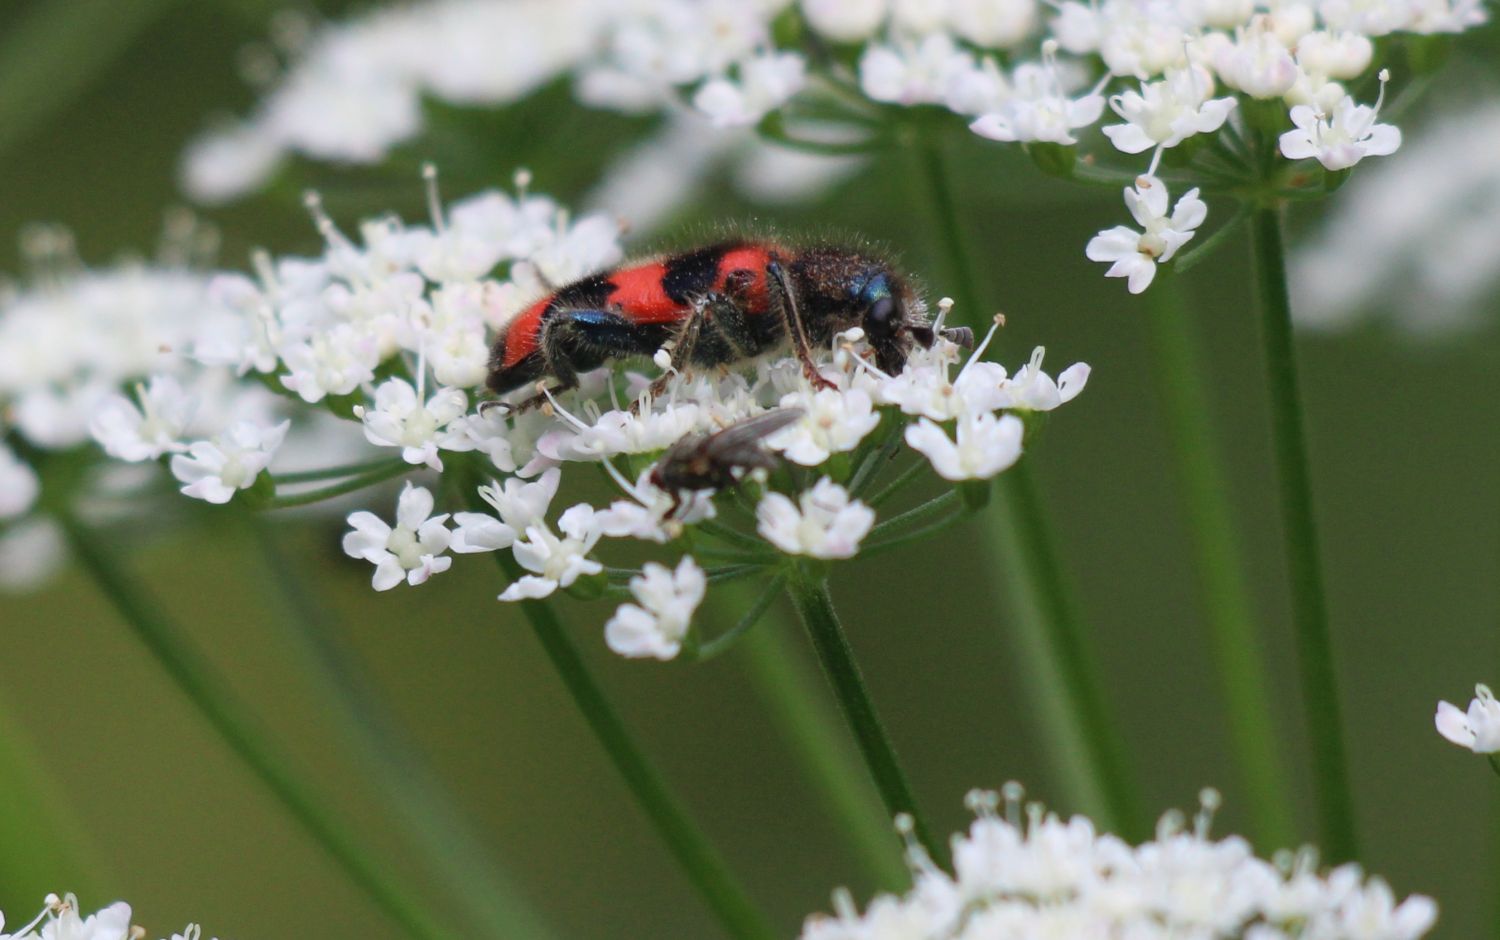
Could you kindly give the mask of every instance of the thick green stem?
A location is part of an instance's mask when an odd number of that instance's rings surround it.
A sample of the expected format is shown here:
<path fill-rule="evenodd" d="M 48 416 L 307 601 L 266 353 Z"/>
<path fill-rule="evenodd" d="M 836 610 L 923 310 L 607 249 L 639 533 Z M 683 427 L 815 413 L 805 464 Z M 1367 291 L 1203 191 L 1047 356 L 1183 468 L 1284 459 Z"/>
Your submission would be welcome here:
<path fill-rule="evenodd" d="M 353 837 L 290 769 L 284 757 L 274 753 L 266 734 L 256 726 L 247 709 L 230 691 L 230 686 L 190 644 L 180 628 L 168 618 L 134 579 L 117 564 L 117 556 L 95 533 L 67 514 L 57 516 L 77 559 L 176 686 L 283 805 L 286 810 L 400 928 L 412 937 L 436 940 L 458 937 L 443 917 L 433 915 L 404 889 L 396 876 L 381 867 L 360 848 Z"/>
<path fill-rule="evenodd" d="M 825 575 L 814 573 L 799 562 L 792 570 L 788 584 L 790 596 L 799 611 L 820 661 L 889 814 L 893 817 L 904 815 L 911 820 L 914 835 L 933 860 L 942 868 L 952 868 L 947 843 L 935 837 L 919 812 L 913 795 L 890 740 L 877 714 L 832 603 Z"/>
<path fill-rule="evenodd" d="M 892 822 L 863 768 L 818 677 L 786 631 L 789 625 L 774 617 L 740 638 L 737 657 L 769 717 L 801 768 L 812 791 L 844 834 L 868 877 L 883 890 L 900 891 L 911 883 Z M 741 607 L 750 600 L 743 588 L 734 596 Z M 766 598 L 779 584 L 766 586 Z"/>
<path fill-rule="evenodd" d="M 1340 703 L 1325 598 L 1295 358 L 1279 207 L 1258 207 L 1253 216 L 1253 254 L 1260 301 L 1274 451 L 1280 489 L 1280 507 L 1293 610 L 1305 715 L 1312 752 L 1312 761 L 1323 848 L 1330 863 L 1352 861 L 1357 851 L 1353 801 L 1347 765 Z"/>
<path fill-rule="evenodd" d="M 323 713 L 332 719 L 379 791 L 394 820 L 403 827 L 429 868 L 452 893 L 455 908 L 466 913 L 472 928 L 489 937 L 538 938 L 552 935 L 508 873 L 499 867 L 473 825 L 383 703 L 352 657 L 334 636 L 337 624 L 275 538 L 265 517 L 246 513 L 246 521 L 264 564 L 269 595 L 278 613 L 273 622 L 306 669 L 313 689 L 324 699 Z"/>
<path fill-rule="evenodd" d="M 1263 652 L 1244 575 L 1245 568 L 1229 498 L 1231 491 L 1217 446 L 1207 393 L 1197 364 L 1198 356 L 1177 278 L 1167 271 L 1147 293 L 1149 320 L 1158 361 L 1159 383 L 1184 494 L 1197 565 L 1197 574 L 1211 645 L 1228 713 L 1231 745 L 1244 783 L 1243 799 L 1249 806 L 1258 843 L 1269 850 L 1293 846 L 1296 835 L 1286 771 L 1278 750 Z"/>
<path fill-rule="evenodd" d="M 518 604 L 577 707 L 640 806 L 728 935 L 743 940 L 769 940 L 777 935 L 696 824 L 687 815 L 678 800 L 632 738 L 627 728 L 596 682 L 550 606 L 539 600 L 524 600 Z M 525 573 L 509 552 L 499 551 L 493 555 L 508 579 L 514 581 Z"/>
<path fill-rule="evenodd" d="M 1087 650 L 1082 623 L 1061 566 L 1050 525 L 1040 505 L 1026 460 L 1002 475 L 997 483 L 1004 517 L 983 528 L 986 543 L 995 565 L 1010 582 L 1014 627 L 1026 663 L 1022 671 L 1029 678 L 1038 716 L 1057 745 L 1048 750 L 1079 809 L 1092 815 L 1099 824 L 1136 837 L 1146 830 L 1122 736 L 1110 711 Z M 970 311 L 960 318 L 973 325 L 980 323 L 978 283 L 962 232 L 949 175 L 940 149 L 929 143 L 918 153 L 936 235 L 944 250 L 958 302 Z"/>
<path fill-rule="evenodd" d="M 981 313 L 977 286 L 978 282 L 960 225 L 960 218 L 940 142 L 930 141 L 921 145 L 918 156 L 927 186 L 934 226 L 954 283 L 960 321 L 977 327 L 989 319 Z"/>
<path fill-rule="evenodd" d="M 1056 695 L 1066 720 L 1075 727 L 1090 776 L 1103 802 L 1103 814 L 1097 821 L 1132 838 L 1143 836 L 1147 828 L 1124 738 L 1115 721 L 1087 645 L 1084 626 L 1062 567 L 1050 524 L 1043 510 L 1042 499 L 1025 460 L 1001 475 L 998 487 L 1009 523 L 1014 529 L 1014 551 L 1007 560 L 1024 574 L 1029 601 L 1022 605 L 1034 609 L 1043 627 L 1042 650 L 1062 685 L 1048 693 Z"/>

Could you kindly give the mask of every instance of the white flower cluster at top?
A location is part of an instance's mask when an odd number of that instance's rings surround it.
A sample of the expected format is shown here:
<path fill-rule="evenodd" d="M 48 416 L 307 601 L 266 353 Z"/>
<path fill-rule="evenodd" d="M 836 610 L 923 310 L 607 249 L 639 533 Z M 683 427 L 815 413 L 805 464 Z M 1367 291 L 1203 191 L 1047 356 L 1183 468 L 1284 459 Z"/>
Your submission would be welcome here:
<path fill-rule="evenodd" d="M 1379 71 L 1380 97 L 1362 105 L 1345 86 L 1368 81 L 1383 36 L 1459 33 L 1487 18 L 1481 0 L 1207 0 L 1179 3 L 1162 0 L 1077 0 L 1048 4 L 1033 0 L 633 0 L 433 0 L 319 30 L 254 116 L 203 138 L 189 151 L 184 178 L 191 193 L 208 200 L 231 198 L 263 183 L 286 152 L 361 163 L 374 161 L 421 129 L 421 96 L 465 104 L 504 105 L 558 75 L 573 75 L 579 97 L 590 105 L 636 110 L 683 100 L 720 127 L 753 125 L 806 91 L 864 98 L 857 126 L 881 120 L 878 106 L 934 105 L 962 116 L 979 136 L 1035 147 L 1039 160 L 1071 175 L 1074 161 L 1045 155 L 1049 148 L 1071 151 L 1083 131 L 1106 119 L 1102 134 L 1118 153 L 1150 155 L 1140 179 L 1125 195 L 1141 231 L 1117 226 L 1090 242 L 1087 253 L 1139 293 L 1206 218 L 1197 187 L 1183 195 L 1174 213 L 1158 167 L 1169 149 L 1188 150 L 1189 178 L 1228 190 L 1252 182 L 1303 189 L 1323 181 L 1292 170 L 1299 161 L 1314 160 L 1335 175 L 1369 156 L 1391 154 L 1401 143 L 1400 131 L 1378 120 L 1388 72 Z M 809 52 L 819 44 L 851 49 L 852 74 Z M 1258 148 L 1278 149 L 1287 167 L 1267 170 Z"/>
<path fill-rule="evenodd" d="M 1027 414 L 1051 410 L 1083 390 L 1089 367 L 1075 364 L 1054 379 L 1043 371 L 1043 350 L 1013 374 L 983 357 L 1001 318 L 968 357 L 941 330 L 952 304 L 939 303 L 934 345 L 915 348 L 898 375 L 881 372 L 859 328 L 835 336 L 812 377 L 794 357 L 759 359 L 743 368 L 675 373 L 664 350 L 656 356 L 671 380 L 653 390 L 647 377 L 609 366 L 581 376 L 580 388 L 555 394 L 543 409 L 476 408 L 496 331 L 549 290 L 620 261 L 619 226 L 604 215 L 574 217 L 518 177 L 518 194 L 489 191 L 444 207 L 429 170 L 430 221 L 418 226 L 385 216 L 360 225 L 357 242 L 339 230 L 315 198 L 308 201 L 326 245 L 316 258 L 255 256 L 254 275 L 150 275 L 181 291 L 180 312 L 167 303 L 172 291 L 129 293 L 132 275 L 79 275 L 0 306 L 0 361 L 9 362 L 3 402 L 19 421 L 0 428 L 19 450 L 0 448 L 7 519 L 38 518 L 38 474 L 19 454 L 54 450 L 72 457 L 84 432 L 119 462 L 166 464 L 183 494 L 212 503 L 300 506 L 412 472 L 458 473 L 447 493 L 475 493 L 482 502 L 439 509 L 434 491 L 408 481 L 394 514 L 354 511 L 344 550 L 373 564 L 375 589 L 421 583 L 452 565 L 452 554 L 509 550 L 522 574 L 500 596 L 506 601 L 542 598 L 560 590 L 595 595 L 613 577 L 617 594 L 631 598 L 606 625 L 610 645 L 625 655 L 670 658 L 686 643 L 691 616 L 717 571 L 701 569 L 690 547 L 693 536 L 725 542 L 708 557 L 738 560 L 740 576 L 790 555 L 829 560 L 853 557 L 875 527 L 876 509 L 862 496 L 905 444 L 913 454 L 903 481 L 927 466 L 941 479 L 973 488 L 1021 458 Z M 684 436 L 710 434 L 780 408 L 787 418 L 763 442 L 784 459 L 781 469 L 744 478 L 733 499 L 745 505 L 748 532 L 720 520 L 714 490 L 664 490 L 653 481 L 653 465 Z M 602 508 L 579 502 L 552 514 L 565 466 L 600 464 L 618 488 L 618 497 Z M 335 462 L 325 431 L 306 434 L 314 456 L 288 462 L 284 442 L 330 411 L 363 433 L 363 452 Z M 595 554 L 602 540 L 624 538 L 670 546 L 672 564 L 608 570 Z M 100 278 L 112 289 L 86 303 Z"/>
<path fill-rule="evenodd" d="M 0 940 L 138 940 L 146 935 L 142 929 L 131 925 L 132 909 L 128 903 L 116 902 L 87 917 L 80 915 L 77 898 L 71 894 L 60 897 L 54 894 L 45 898 L 43 910 L 31 921 L 12 933 L 4 933 L 6 919 L 0 913 Z M 202 940 L 201 927 L 191 923 L 180 933 L 171 934 L 170 940 Z"/>
<path fill-rule="evenodd" d="M 906 896 L 879 896 L 860 915 L 847 891 L 834 894 L 836 915 L 809 917 L 801 940 L 877 940 L 912 937 L 927 940 L 1035 940 L 1042 937 L 1147 940 L 1192 937 L 1249 940 L 1413 940 L 1426 934 L 1436 921 L 1437 907 L 1428 897 L 1412 896 L 1398 904 L 1387 884 L 1350 864 L 1320 873 L 1312 852 L 1282 853 L 1273 861 L 1261 860 L 1240 837 L 1211 840 L 1208 829 L 1219 795 L 1205 790 L 1202 808 L 1189 826 L 1180 813 L 1167 813 L 1159 823 L 1155 840 L 1135 846 L 1097 830 L 1084 816 L 1064 820 L 1034 804 L 1022 807 L 1019 786 L 1006 787 L 1003 814 L 997 793 L 972 793 L 969 801 L 977 817 L 966 834 L 953 837 L 954 874 L 937 869 L 918 846 L 907 851 L 916 884 Z"/>

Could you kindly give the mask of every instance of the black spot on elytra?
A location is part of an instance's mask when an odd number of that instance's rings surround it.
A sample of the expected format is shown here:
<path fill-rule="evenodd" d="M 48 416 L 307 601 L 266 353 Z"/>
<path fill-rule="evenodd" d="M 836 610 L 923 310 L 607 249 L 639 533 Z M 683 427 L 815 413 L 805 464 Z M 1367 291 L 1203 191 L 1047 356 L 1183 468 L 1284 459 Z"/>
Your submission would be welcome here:
<path fill-rule="evenodd" d="M 558 289 L 551 299 L 547 308 L 548 312 L 558 309 L 603 309 L 609 296 L 614 290 L 608 271 L 575 281 Z"/>
<path fill-rule="evenodd" d="M 703 294 L 711 289 L 716 279 L 720 260 L 726 252 L 737 245 L 733 243 L 720 243 L 666 258 L 662 285 L 665 292 L 672 301 L 679 304 L 687 304 L 692 297 Z"/>

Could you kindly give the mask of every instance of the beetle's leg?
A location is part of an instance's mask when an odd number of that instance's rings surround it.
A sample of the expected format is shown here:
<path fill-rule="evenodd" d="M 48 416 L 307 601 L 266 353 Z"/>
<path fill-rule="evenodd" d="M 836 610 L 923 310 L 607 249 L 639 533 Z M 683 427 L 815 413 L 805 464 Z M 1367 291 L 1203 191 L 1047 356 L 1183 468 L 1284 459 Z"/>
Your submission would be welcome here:
<path fill-rule="evenodd" d="M 624 316 L 609 310 L 589 309 L 558 309 L 548 314 L 540 324 L 538 348 L 545 365 L 545 373 L 557 379 L 557 384 L 509 408 L 512 414 L 546 405 L 549 396 L 578 387 L 578 372 L 592 370 L 612 358 L 641 353 L 643 343 L 639 327 Z"/>
<path fill-rule="evenodd" d="M 793 346 L 794 352 L 803 367 L 804 374 L 815 390 L 837 387 L 822 376 L 814 361 L 811 346 L 801 312 L 798 307 L 796 296 L 778 256 L 773 252 L 767 266 L 767 284 L 775 288 L 772 293 L 785 330 Z"/>
<path fill-rule="evenodd" d="M 630 410 L 632 414 L 639 414 L 641 402 L 645 396 L 655 400 L 666 391 L 674 375 L 682 372 L 688 365 L 710 314 L 709 312 L 719 295 L 710 294 L 694 302 L 691 314 L 685 319 L 673 338 L 668 369 L 655 379 L 648 387 L 645 394 L 632 403 Z"/>

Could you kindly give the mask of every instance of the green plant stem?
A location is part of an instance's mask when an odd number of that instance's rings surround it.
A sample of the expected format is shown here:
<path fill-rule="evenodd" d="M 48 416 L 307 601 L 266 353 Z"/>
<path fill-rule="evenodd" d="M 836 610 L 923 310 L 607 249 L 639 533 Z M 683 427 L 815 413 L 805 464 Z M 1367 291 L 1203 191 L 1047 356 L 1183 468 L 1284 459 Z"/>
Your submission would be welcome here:
<path fill-rule="evenodd" d="M 960 219 L 945 159 L 939 141 L 927 141 L 920 145 L 918 155 L 937 235 L 956 287 L 956 299 L 960 312 L 959 321 L 976 328 L 983 326 L 988 317 L 981 313 L 977 287 L 978 281 L 960 226 Z"/>
<path fill-rule="evenodd" d="M 746 940 L 771 940 L 776 934 L 698 827 L 681 807 L 678 800 L 635 742 L 623 722 L 592 677 L 578 651 L 551 608 L 543 601 L 523 600 L 518 605 L 582 715 L 646 815 L 729 936 Z M 492 554 L 508 579 L 514 581 L 525 573 L 509 552 L 501 551 Z"/>
<path fill-rule="evenodd" d="M 727 589 L 737 601 L 731 608 L 745 611 L 730 628 L 713 637 L 701 642 L 684 657 L 687 661 L 700 662 L 717 657 L 730 649 L 765 616 L 783 589 L 785 578 L 784 573 L 778 573 L 767 583 L 756 590 L 756 597 L 752 600 L 741 590 L 734 588 Z"/>
<path fill-rule="evenodd" d="M 324 709 L 384 797 L 387 808 L 441 882 L 451 890 L 455 907 L 467 912 L 472 927 L 488 937 L 537 938 L 552 936 L 509 874 L 500 868 L 453 796 L 384 705 L 348 650 L 335 638 L 337 624 L 278 543 L 265 516 L 247 513 L 245 521 L 261 558 L 277 616 L 271 619 L 308 673 L 311 687 L 322 697 Z"/>
<path fill-rule="evenodd" d="M 924 458 L 919 458 L 902 471 L 898 476 L 872 497 L 866 501 L 868 505 L 877 508 L 899 493 L 902 489 L 922 476 L 924 472 L 931 464 Z"/>
<path fill-rule="evenodd" d="M 741 651 L 737 659 L 767 710 L 769 719 L 788 746 L 815 794 L 847 839 L 866 874 L 879 889 L 898 891 L 910 885 L 910 874 L 902 860 L 901 847 L 884 806 L 851 745 L 824 690 L 782 622 L 775 618 L 745 635 L 735 647 Z"/>
<path fill-rule="evenodd" d="M 1249 807 L 1257 843 L 1268 850 L 1294 846 L 1296 834 L 1285 767 L 1279 754 L 1261 642 L 1244 576 L 1244 561 L 1233 521 L 1229 486 L 1215 436 L 1208 398 L 1179 281 L 1172 272 L 1163 272 L 1146 296 L 1153 343 L 1157 357 L 1159 384 L 1184 495 L 1196 560 L 1197 576 L 1212 649 L 1228 713 L 1231 746 L 1244 784 L 1242 799 Z"/>
<path fill-rule="evenodd" d="M 947 844 L 934 836 L 921 815 L 891 742 L 877 714 L 832 603 L 825 575 L 813 572 L 799 562 L 791 570 L 788 581 L 788 591 L 801 616 L 820 661 L 889 814 L 893 817 L 905 815 L 911 820 L 913 834 L 936 864 L 945 869 L 952 868 Z"/>
<path fill-rule="evenodd" d="M 11 702 L 11 694 L 0 695 L 0 791 L 6 795 L 0 814 L 0 844 L 16 848 L 0 857 L 0 909 L 20 913 L 62 884 L 81 897 L 97 899 L 108 893 L 104 887 L 121 883 L 69 802 L 67 792 L 47 765 Z"/>
<path fill-rule="evenodd" d="M 936 497 L 874 525 L 868 534 L 869 538 L 876 538 L 915 522 L 923 521 L 941 513 L 946 509 L 959 504 L 962 498 L 958 489 L 949 489 Z"/>
<path fill-rule="evenodd" d="M 366 474 L 372 471 L 387 469 L 399 458 L 384 457 L 377 459 L 350 464 L 304 471 L 285 472 L 276 474 L 275 479 L 278 485 L 296 484 L 343 478 Z"/>
<path fill-rule="evenodd" d="M 1098 672 L 1088 649 L 1084 626 L 1058 556 L 1051 526 L 1045 515 L 1041 497 L 1027 461 L 1022 461 L 1000 476 L 997 489 L 1015 538 L 1009 560 L 1027 581 L 1024 589 L 1030 599 L 1023 606 L 1034 609 L 1041 620 L 1043 650 L 1062 685 L 1049 693 L 1060 698 L 1059 706 L 1082 743 L 1087 775 L 1094 779 L 1102 803 L 1100 823 L 1134 839 L 1146 834 L 1146 817 L 1142 810 L 1123 735 L 1114 720 Z"/>
<path fill-rule="evenodd" d="M 1337 680 L 1327 614 L 1294 350 L 1279 206 L 1261 206 L 1253 215 L 1253 250 L 1255 275 L 1258 283 L 1270 407 L 1272 440 L 1279 483 L 1285 557 L 1288 569 L 1305 715 L 1311 747 L 1315 789 L 1320 818 L 1322 847 L 1330 863 L 1352 861 L 1357 851 L 1353 801 L 1348 771 Z"/>
<path fill-rule="evenodd" d="M 859 557 L 866 558 L 899 548 L 905 545 L 929 538 L 970 517 L 973 513 L 966 507 L 961 507 L 936 521 L 878 542 L 862 544 Z"/>
<path fill-rule="evenodd" d="M 310 505 L 360 490 L 416 469 L 399 458 L 394 458 L 387 462 L 334 485 L 294 494 L 274 496 L 254 508 L 268 510 L 292 508 Z"/>
<path fill-rule="evenodd" d="M 1099 825 L 1135 837 L 1147 832 L 1122 736 L 1112 716 L 1086 646 L 1082 620 L 1061 567 L 1050 525 L 1038 502 L 1039 494 L 1030 474 L 1029 461 L 1024 460 L 998 478 L 996 505 L 1002 517 L 982 528 L 990 555 L 1009 583 L 1015 634 L 1026 661 L 1020 672 L 1028 678 L 1038 717 L 1054 746 L 1048 750 L 1078 809 L 1091 815 Z M 962 233 L 950 179 L 941 151 L 929 143 L 918 154 L 934 228 L 943 247 L 958 301 L 971 311 L 962 318 L 972 326 L 981 323 L 977 282 Z"/>
<path fill-rule="evenodd" d="M 434 940 L 458 937 L 442 917 L 429 913 L 416 899 L 408 895 L 397 878 L 366 855 L 352 836 L 289 768 L 285 758 L 274 753 L 265 733 L 254 724 L 247 708 L 230 692 L 230 686 L 190 644 L 185 636 L 117 561 L 98 535 L 64 512 L 56 516 L 74 554 L 105 596 L 174 683 L 231 748 L 278 799 L 286 810 L 395 923 L 410 936 Z"/>
<path fill-rule="evenodd" d="M 1201 243 L 1175 257 L 1172 262 L 1171 268 L 1179 274 L 1183 274 L 1207 258 L 1229 238 L 1249 216 L 1249 209 L 1243 205 L 1239 210 Z"/>

